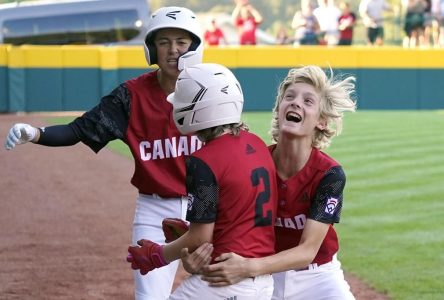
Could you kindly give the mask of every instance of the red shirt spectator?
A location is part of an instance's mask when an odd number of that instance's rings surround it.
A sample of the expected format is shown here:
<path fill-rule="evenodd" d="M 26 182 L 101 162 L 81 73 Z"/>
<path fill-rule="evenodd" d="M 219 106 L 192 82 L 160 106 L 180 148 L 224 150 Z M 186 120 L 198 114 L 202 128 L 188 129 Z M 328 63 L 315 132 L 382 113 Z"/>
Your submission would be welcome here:
<path fill-rule="evenodd" d="M 263 19 L 262 15 L 251 5 L 248 2 L 248 0 L 239 0 L 232 14 L 232 19 L 238 30 L 239 36 L 239 41 L 240 45 L 256 45 L 256 29 Z"/>
<path fill-rule="evenodd" d="M 221 40 L 225 45 L 229 45 L 222 30 L 217 26 L 216 21 L 215 19 L 212 19 L 209 28 L 205 31 L 204 36 L 205 44 L 211 46 L 216 46 L 221 44 Z"/>
<path fill-rule="evenodd" d="M 257 24 L 254 19 L 253 17 L 249 17 L 246 19 L 238 19 L 236 22 L 236 26 L 238 27 L 239 31 L 239 43 L 242 45 L 256 45 L 256 32 Z"/>
<path fill-rule="evenodd" d="M 353 34 L 353 29 L 355 25 L 356 19 L 356 15 L 351 11 L 350 10 L 350 6 L 348 2 L 341 2 L 340 4 L 340 8 L 342 12 L 342 13 L 338 20 L 339 26 L 340 35 L 340 39 L 338 45 L 350 45 L 352 44 Z"/>

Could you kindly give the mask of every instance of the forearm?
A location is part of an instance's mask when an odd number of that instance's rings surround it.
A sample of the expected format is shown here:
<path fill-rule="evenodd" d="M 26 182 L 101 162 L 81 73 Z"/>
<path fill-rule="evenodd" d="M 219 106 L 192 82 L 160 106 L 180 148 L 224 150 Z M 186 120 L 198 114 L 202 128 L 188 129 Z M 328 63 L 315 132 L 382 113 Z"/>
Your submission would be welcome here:
<path fill-rule="evenodd" d="M 312 262 L 316 254 L 315 251 L 311 251 L 300 246 L 280 252 L 275 254 L 271 256 L 260 258 L 251 258 L 247 260 L 247 266 L 245 267 L 248 277 L 253 277 L 268 274 L 303 268 Z"/>
<path fill-rule="evenodd" d="M 241 6 L 237 5 L 233 11 L 231 17 L 233 22 L 237 22 L 236 21 L 239 17 L 240 16 L 240 12 Z"/>
<path fill-rule="evenodd" d="M 296 29 L 300 26 L 301 22 L 301 18 L 297 15 L 295 15 L 292 21 L 291 26 L 292 29 Z"/>
<path fill-rule="evenodd" d="M 304 268 L 308 266 L 315 258 L 326 235 L 330 225 L 328 224 L 310 219 L 308 219 L 302 234 L 299 244 L 293 248 L 282 251 L 271 256 L 265 257 L 252 262 L 251 270 L 255 272 L 250 276 L 254 276 Z"/>
<path fill-rule="evenodd" d="M 263 21 L 263 17 L 262 16 L 257 10 L 253 8 L 251 11 L 251 12 L 256 23 L 261 23 Z"/>
<path fill-rule="evenodd" d="M 39 128 L 35 138 L 31 141 L 34 143 L 43 145 L 48 146 L 70 146 L 75 144 L 79 142 L 80 140 L 75 133 L 71 126 L 67 125 L 57 125 L 53 126 Z"/>
<path fill-rule="evenodd" d="M 166 244 L 163 248 L 163 254 L 166 261 L 171 262 L 180 258 L 180 253 L 183 248 L 188 248 L 190 253 L 194 251 L 201 245 L 206 242 L 209 242 L 209 240 L 203 239 L 195 234 L 191 234 L 188 232 L 176 240 L 170 243 Z"/>

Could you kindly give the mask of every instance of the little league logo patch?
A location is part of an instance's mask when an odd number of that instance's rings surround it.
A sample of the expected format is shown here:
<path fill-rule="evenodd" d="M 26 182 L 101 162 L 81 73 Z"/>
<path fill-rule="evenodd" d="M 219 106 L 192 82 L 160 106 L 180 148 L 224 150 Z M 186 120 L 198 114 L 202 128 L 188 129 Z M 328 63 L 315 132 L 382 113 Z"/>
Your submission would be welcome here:
<path fill-rule="evenodd" d="M 327 203 L 325 209 L 325 213 L 327 213 L 331 215 L 333 214 L 335 210 L 338 203 L 338 200 L 335 198 L 331 198 L 333 197 L 329 198 L 328 197 Z"/>

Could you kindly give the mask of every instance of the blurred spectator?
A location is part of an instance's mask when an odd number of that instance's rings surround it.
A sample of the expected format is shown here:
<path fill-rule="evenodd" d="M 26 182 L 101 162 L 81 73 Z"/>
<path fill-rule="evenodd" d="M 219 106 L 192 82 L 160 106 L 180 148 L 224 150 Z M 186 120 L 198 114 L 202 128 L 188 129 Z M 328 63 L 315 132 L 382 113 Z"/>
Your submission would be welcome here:
<path fill-rule="evenodd" d="M 432 37 L 434 42 L 434 47 L 438 47 L 443 48 L 444 46 L 444 0 L 432 0 L 431 12 L 433 17 L 432 33 Z"/>
<path fill-rule="evenodd" d="M 363 23 L 367 30 L 367 45 L 375 45 L 379 46 L 383 45 L 384 41 L 383 16 L 383 12 L 392 9 L 390 5 L 384 0 L 361 0 L 359 7 L 359 12 L 362 19 Z"/>
<path fill-rule="evenodd" d="M 427 4 L 424 13 L 424 25 L 423 36 L 424 34 L 423 42 L 423 46 L 429 47 L 431 45 L 431 41 L 433 22 L 433 17 L 431 11 L 432 1 L 430 0 L 424 0 Z"/>
<path fill-rule="evenodd" d="M 294 36 L 294 46 L 305 45 L 318 45 L 318 36 L 320 28 L 319 23 L 317 19 L 313 13 L 313 5 L 310 0 L 301 0 L 301 10 L 297 11 L 294 16 L 292 22 L 292 27 L 295 31 Z"/>
<path fill-rule="evenodd" d="M 353 36 L 353 31 L 356 21 L 356 15 L 352 12 L 350 8 L 350 4 L 347 2 L 342 2 L 338 5 L 342 13 L 340 17 L 339 18 L 339 26 L 340 36 L 338 45 L 350 45 L 352 44 Z"/>
<path fill-rule="evenodd" d="M 337 45 L 339 40 L 339 27 L 338 20 L 341 14 L 341 12 L 338 7 L 334 4 L 334 0 L 319 0 L 319 6 L 313 10 L 313 13 L 316 17 L 318 21 L 320 26 L 320 30 L 324 40 L 327 45 Z"/>
<path fill-rule="evenodd" d="M 210 23 L 208 27 L 205 31 L 204 36 L 205 45 L 210 46 L 217 46 L 221 44 L 221 42 L 225 45 L 229 44 L 225 37 L 225 36 L 222 30 L 217 24 L 216 19 L 212 18 Z"/>
<path fill-rule="evenodd" d="M 236 0 L 236 5 L 232 13 L 232 19 L 234 23 L 238 30 L 239 38 L 239 45 L 256 45 L 256 30 L 258 26 L 263 20 L 262 15 L 250 4 L 248 0 Z"/>
<path fill-rule="evenodd" d="M 426 0 L 404 0 L 403 4 L 405 11 L 405 17 L 404 30 L 406 35 L 403 42 L 403 46 L 407 48 L 413 48 L 424 44 L 424 37 L 423 33 L 424 27 L 424 15 L 427 4 Z"/>
<path fill-rule="evenodd" d="M 282 25 L 283 26 L 280 26 L 278 31 L 276 35 L 276 44 L 279 45 L 285 45 L 290 44 L 292 40 L 289 35 L 286 26 Z"/>

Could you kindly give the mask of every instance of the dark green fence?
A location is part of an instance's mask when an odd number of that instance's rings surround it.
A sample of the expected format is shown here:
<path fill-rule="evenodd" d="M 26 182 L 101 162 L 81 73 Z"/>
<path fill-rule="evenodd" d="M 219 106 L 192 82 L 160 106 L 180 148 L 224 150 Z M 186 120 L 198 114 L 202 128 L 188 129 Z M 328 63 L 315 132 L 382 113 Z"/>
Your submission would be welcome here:
<path fill-rule="evenodd" d="M 359 109 L 444 109 L 444 91 L 441 87 L 444 77 L 444 50 L 414 50 L 397 47 L 372 48 L 366 47 L 339 47 L 331 48 L 318 46 L 294 48 L 290 46 L 242 47 L 209 48 L 205 50 L 204 61 L 224 64 L 233 70 L 242 85 L 245 95 L 245 111 L 271 110 L 274 102 L 277 86 L 291 67 L 313 64 L 326 68 L 331 67 L 336 74 L 347 74 L 356 76 L 356 95 Z M 67 111 L 84 111 L 97 104 L 101 97 L 109 92 L 120 83 L 148 71 L 141 47 L 67 46 L 24 46 L 18 47 L 0 46 L 0 112 Z"/>

